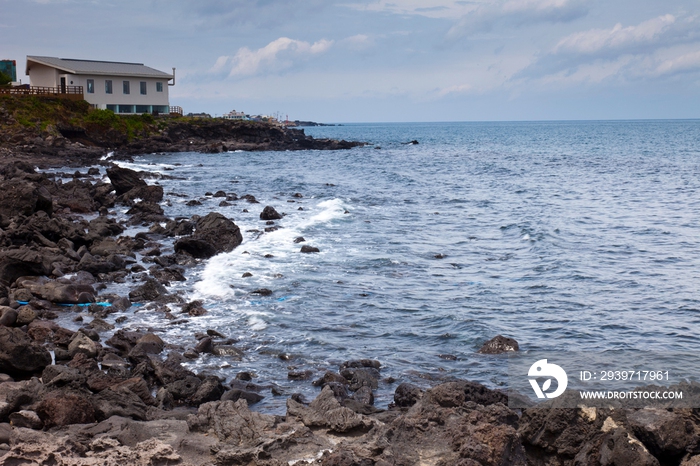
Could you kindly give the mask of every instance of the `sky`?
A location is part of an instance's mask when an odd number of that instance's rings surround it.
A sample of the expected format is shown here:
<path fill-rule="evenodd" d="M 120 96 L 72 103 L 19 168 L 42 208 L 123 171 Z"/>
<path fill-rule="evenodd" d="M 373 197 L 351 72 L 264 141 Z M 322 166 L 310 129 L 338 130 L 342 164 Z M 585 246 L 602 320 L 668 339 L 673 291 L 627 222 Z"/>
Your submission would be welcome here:
<path fill-rule="evenodd" d="M 280 114 L 283 118 L 331 122 L 488 121 L 700 118 L 700 1 L 692 0 L 226 0 L 0 0 L 0 59 L 17 59 L 19 78 L 28 83 L 24 70 L 27 55 L 142 63 L 165 72 L 176 66 L 176 85 L 170 88 L 170 104 L 182 106 L 185 112 L 206 112 L 217 116 L 234 109 L 251 114 Z"/>

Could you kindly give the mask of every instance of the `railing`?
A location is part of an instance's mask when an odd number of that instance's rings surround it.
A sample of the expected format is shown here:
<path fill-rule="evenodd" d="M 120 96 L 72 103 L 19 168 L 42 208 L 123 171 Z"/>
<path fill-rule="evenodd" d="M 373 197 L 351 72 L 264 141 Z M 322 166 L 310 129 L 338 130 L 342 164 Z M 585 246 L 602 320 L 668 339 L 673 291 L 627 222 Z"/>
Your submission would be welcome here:
<path fill-rule="evenodd" d="M 178 115 L 183 116 L 183 111 L 182 107 L 178 106 L 170 106 L 169 111 L 169 112 L 172 116 L 174 114 Z"/>
<path fill-rule="evenodd" d="M 19 85 L 21 86 L 7 87 L 0 87 L 0 94 L 21 95 L 57 96 L 60 97 L 65 95 L 66 96 L 77 97 L 78 96 L 82 99 L 84 94 L 83 90 L 83 86 L 70 86 L 48 87 L 39 86 Z"/>

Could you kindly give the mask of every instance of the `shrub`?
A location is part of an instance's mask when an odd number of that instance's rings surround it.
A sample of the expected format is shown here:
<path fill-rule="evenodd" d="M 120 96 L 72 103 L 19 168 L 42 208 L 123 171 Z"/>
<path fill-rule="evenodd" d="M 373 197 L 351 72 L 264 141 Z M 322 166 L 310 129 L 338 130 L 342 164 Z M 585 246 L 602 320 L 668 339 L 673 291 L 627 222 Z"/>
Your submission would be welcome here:
<path fill-rule="evenodd" d="M 12 81 L 12 77 L 7 74 L 3 72 L 0 72 L 0 85 L 7 85 L 11 83 Z"/>

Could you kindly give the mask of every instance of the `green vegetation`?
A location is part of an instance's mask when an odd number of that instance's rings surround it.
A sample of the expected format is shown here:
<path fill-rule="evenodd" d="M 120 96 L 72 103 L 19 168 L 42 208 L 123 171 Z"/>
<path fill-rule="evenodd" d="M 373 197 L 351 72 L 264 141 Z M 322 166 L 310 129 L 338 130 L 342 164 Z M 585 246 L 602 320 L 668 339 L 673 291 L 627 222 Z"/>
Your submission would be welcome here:
<path fill-rule="evenodd" d="M 12 81 L 12 77 L 5 73 L 0 71 L 0 86 L 7 85 L 11 83 Z"/>
<path fill-rule="evenodd" d="M 0 141 L 18 141 L 32 139 L 36 137 L 63 136 L 90 146 L 117 148 L 133 142 L 172 131 L 180 137 L 189 134 L 207 135 L 214 137 L 235 127 L 238 131 L 249 132 L 261 127 L 269 127 L 264 123 L 245 121 L 237 121 L 206 119 L 170 115 L 153 116 L 149 114 L 137 115 L 119 115 L 110 110 L 94 109 L 84 100 L 79 101 L 55 97 L 27 95 L 14 95 L 0 94 Z"/>
<path fill-rule="evenodd" d="M 115 141 L 130 141 L 156 133 L 167 125 L 167 117 L 157 119 L 148 114 L 140 115 L 116 115 L 110 110 L 93 109 L 86 101 L 77 101 L 60 98 L 29 96 L 20 96 L 0 95 L 0 108 L 10 113 L 14 119 L 14 124 L 5 121 L 3 130 L 11 130 L 13 125 L 18 129 L 29 129 L 39 133 L 49 133 L 57 136 L 61 129 L 84 130 L 88 137 L 102 140 L 106 137 Z"/>

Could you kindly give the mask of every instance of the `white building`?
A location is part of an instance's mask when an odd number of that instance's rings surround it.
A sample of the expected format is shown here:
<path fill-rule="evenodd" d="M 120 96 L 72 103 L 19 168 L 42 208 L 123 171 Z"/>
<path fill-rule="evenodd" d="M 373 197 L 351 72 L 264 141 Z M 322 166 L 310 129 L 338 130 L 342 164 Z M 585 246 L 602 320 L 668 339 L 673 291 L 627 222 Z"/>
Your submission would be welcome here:
<path fill-rule="evenodd" d="M 245 120 L 249 119 L 244 112 L 238 112 L 234 110 L 232 110 L 232 111 L 228 113 L 223 115 L 221 118 L 225 119 L 236 120 Z"/>
<path fill-rule="evenodd" d="M 30 86 L 57 88 L 59 93 L 66 93 L 68 88 L 74 86 L 82 86 L 85 100 L 97 108 L 108 109 L 120 114 L 134 114 L 151 113 L 168 114 L 170 109 L 168 91 L 169 81 L 174 79 L 174 68 L 172 75 L 137 63 L 128 63 L 70 59 L 36 56 L 27 56 L 26 73 L 30 78 Z"/>

